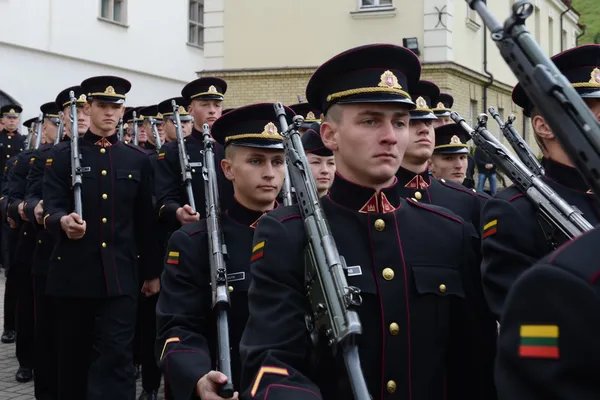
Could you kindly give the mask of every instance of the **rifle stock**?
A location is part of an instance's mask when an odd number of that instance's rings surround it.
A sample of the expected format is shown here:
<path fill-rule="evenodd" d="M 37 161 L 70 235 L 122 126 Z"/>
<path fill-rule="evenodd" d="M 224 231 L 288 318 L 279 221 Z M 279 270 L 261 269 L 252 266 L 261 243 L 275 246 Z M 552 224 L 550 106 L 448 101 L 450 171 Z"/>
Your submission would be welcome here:
<path fill-rule="evenodd" d="M 175 120 L 176 130 L 176 137 L 178 148 L 181 173 L 182 181 L 187 193 L 188 203 L 194 212 L 197 212 L 192 186 L 192 173 L 188 155 L 185 146 L 180 115 L 178 109 L 179 107 L 174 99 L 171 103 L 172 106 Z"/>
<path fill-rule="evenodd" d="M 82 171 L 80 161 L 81 156 L 79 150 L 78 144 L 79 136 L 78 132 L 77 115 L 76 100 L 74 91 L 70 91 L 70 102 L 71 100 L 70 109 L 71 131 L 71 164 L 72 184 L 74 196 L 74 203 L 75 213 L 79 215 L 83 220 L 82 207 L 82 197 L 81 193 L 82 187 Z"/>

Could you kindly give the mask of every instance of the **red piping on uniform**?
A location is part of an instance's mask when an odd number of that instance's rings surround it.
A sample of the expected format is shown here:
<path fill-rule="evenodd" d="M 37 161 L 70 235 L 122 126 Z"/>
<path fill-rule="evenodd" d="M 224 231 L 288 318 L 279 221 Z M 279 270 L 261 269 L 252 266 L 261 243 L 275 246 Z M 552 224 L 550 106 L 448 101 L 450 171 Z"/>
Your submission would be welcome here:
<path fill-rule="evenodd" d="M 272 384 L 268 386 L 265 392 L 264 399 L 267 400 L 270 388 L 273 387 L 279 387 L 289 389 L 301 390 L 311 394 L 315 396 L 315 398 L 320 399 L 322 398 L 318 395 L 318 394 L 311 390 L 305 388 L 286 385 L 280 384 Z"/>
<path fill-rule="evenodd" d="M 35 289 L 35 281 L 33 277 L 32 278 L 32 282 L 31 280 L 33 292 L 33 305 L 34 323 L 34 330 L 37 326 L 37 313 Z"/>
<path fill-rule="evenodd" d="M 378 275 L 376 272 L 376 264 L 375 262 L 373 244 L 371 238 L 371 213 L 368 213 L 368 225 L 369 243 L 371 252 L 371 256 L 373 264 L 373 274 L 375 278 L 377 287 L 377 291 L 380 305 L 381 319 L 382 340 L 381 351 L 381 379 L 380 394 L 384 392 L 384 387 L 385 355 L 385 317 L 379 282 Z"/>
<path fill-rule="evenodd" d="M 204 229 L 200 229 L 202 230 L 197 230 L 192 232 L 188 234 L 189 237 L 193 236 L 197 234 L 206 232 L 206 230 Z"/>
<path fill-rule="evenodd" d="M 113 266 L 118 289 L 119 295 L 122 295 L 122 291 L 120 285 L 116 263 L 115 256 L 115 248 L 116 244 L 114 235 L 115 229 L 114 225 L 115 217 L 115 202 L 114 197 L 116 197 L 116 194 L 114 186 L 114 180 L 115 172 L 113 168 L 112 157 L 112 153 L 109 147 L 108 151 L 110 167 L 111 175 L 111 209 L 112 219 L 111 224 L 112 228 L 111 233 L 111 238 Z"/>
<path fill-rule="evenodd" d="M 282 223 L 285 222 L 285 221 L 297 218 L 301 218 L 302 217 L 298 214 L 294 215 L 293 215 L 285 217 L 278 222 Z"/>
<path fill-rule="evenodd" d="M 412 202 L 411 204 L 423 209 L 439 215 L 452 220 L 461 224 L 463 223 L 463 221 L 459 219 L 444 213 L 438 211 L 433 209 L 431 209 L 424 207 L 418 203 Z"/>
<path fill-rule="evenodd" d="M 522 197 L 526 197 L 525 196 L 524 194 L 518 194 L 514 196 L 509 199 L 508 202 L 511 202 L 518 198 Z"/>
<path fill-rule="evenodd" d="M 405 259 L 403 252 L 403 249 L 399 232 L 397 216 L 395 212 L 394 215 L 395 225 L 397 237 L 399 247 L 400 257 L 402 261 L 404 276 L 405 295 L 406 299 L 407 321 L 408 333 L 407 331 L 408 347 L 408 382 L 409 400 L 412 400 L 412 390 L 411 367 L 411 345 L 410 306 L 409 300 L 408 281 Z"/>

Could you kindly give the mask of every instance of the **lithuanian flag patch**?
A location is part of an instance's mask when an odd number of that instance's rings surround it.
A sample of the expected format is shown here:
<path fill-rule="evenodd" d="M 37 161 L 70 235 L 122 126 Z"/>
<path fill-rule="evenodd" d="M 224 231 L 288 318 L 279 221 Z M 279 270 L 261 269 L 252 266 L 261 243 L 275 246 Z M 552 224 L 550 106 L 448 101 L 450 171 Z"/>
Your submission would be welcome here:
<path fill-rule="evenodd" d="M 159 153 L 158 156 L 158 160 L 161 160 L 165 158 L 165 153 Z"/>
<path fill-rule="evenodd" d="M 175 251 L 171 251 L 168 253 L 167 262 L 169 264 L 178 265 L 179 263 L 179 259 L 180 253 Z"/>
<path fill-rule="evenodd" d="M 264 250 L 266 242 L 267 241 L 262 241 L 258 243 L 253 247 L 253 249 L 251 258 L 251 262 L 261 259 L 264 255 Z"/>
<path fill-rule="evenodd" d="M 559 333 L 559 327 L 556 325 L 521 325 L 520 330 L 520 340 L 519 353 L 520 357 L 525 358 L 559 359 L 559 349 L 558 345 Z"/>
<path fill-rule="evenodd" d="M 53 161 L 53 159 L 49 158 L 46 161 L 45 165 L 46 167 L 50 167 L 52 165 Z"/>
<path fill-rule="evenodd" d="M 495 219 L 484 225 L 483 230 L 483 237 L 484 239 L 497 233 L 497 227 L 498 221 L 499 220 Z"/>
<path fill-rule="evenodd" d="M 29 163 L 30 165 L 34 163 L 35 159 L 35 157 L 31 157 Z"/>

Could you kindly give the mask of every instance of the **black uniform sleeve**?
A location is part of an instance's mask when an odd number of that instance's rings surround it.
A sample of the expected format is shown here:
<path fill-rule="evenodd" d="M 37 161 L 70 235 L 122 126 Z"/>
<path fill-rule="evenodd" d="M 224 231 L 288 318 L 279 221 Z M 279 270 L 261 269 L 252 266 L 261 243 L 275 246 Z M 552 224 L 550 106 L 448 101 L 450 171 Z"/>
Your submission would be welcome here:
<path fill-rule="evenodd" d="M 242 360 L 242 398 L 263 399 L 276 400 L 313 400 L 322 398 L 319 389 L 306 375 L 309 370 L 308 357 L 311 348 L 305 323 L 305 316 L 309 310 L 304 287 L 304 272 L 303 259 L 304 237 L 295 232 L 295 236 L 278 220 L 268 214 L 259 220 L 254 239 L 253 263 L 251 264 L 252 282 L 248 293 L 250 315 L 240 345 L 240 353 Z"/>
<path fill-rule="evenodd" d="M 181 196 L 181 176 L 179 164 L 177 148 L 172 146 L 166 146 L 158 156 L 155 171 L 155 185 L 156 205 L 161 223 L 163 223 L 168 230 L 181 226 L 176 216 L 177 209 L 183 206 Z"/>
<path fill-rule="evenodd" d="M 63 233 L 60 222 L 60 219 L 71 212 L 72 196 L 70 177 L 71 173 L 70 168 L 70 147 L 65 151 L 52 151 L 46 162 L 43 181 L 43 194 L 45 214 L 44 215 L 44 224 L 46 229 L 58 240 Z"/>
<path fill-rule="evenodd" d="M 3 173 L 2 180 L 2 192 L 0 198 L 0 211 L 2 214 L 2 220 L 6 223 L 7 216 L 8 206 L 10 198 L 9 195 L 9 187 L 8 183 L 12 172 L 15 158 L 11 158 L 6 162 Z"/>
<path fill-rule="evenodd" d="M 149 157 L 145 157 L 143 162 L 140 189 L 137 194 L 136 203 L 134 214 L 134 221 L 137 232 L 136 233 L 137 247 L 140 258 L 141 271 L 142 279 L 147 280 L 153 279 L 159 277 L 162 269 L 161 260 L 159 257 L 159 242 L 156 234 L 157 230 L 156 219 L 151 217 L 153 214 L 153 196 L 152 173 L 150 161 Z"/>
<path fill-rule="evenodd" d="M 16 221 L 20 219 L 20 216 L 18 212 L 18 207 L 20 203 L 24 201 L 27 179 L 27 174 L 29 170 L 29 157 L 22 152 L 17 158 L 8 182 L 10 203 L 9 202 L 8 214 L 12 219 Z"/>
<path fill-rule="evenodd" d="M 35 211 L 34 213 L 35 208 L 43 196 L 43 185 L 44 169 L 45 157 L 39 151 L 35 151 L 32 156 L 31 164 L 27 178 L 27 182 L 25 198 L 26 203 L 25 206 L 25 212 L 31 222 L 36 226 Z"/>
<path fill-rule="evenodd" d="M 597 337 L 600 330 L 600 299 L 596 290 L 590 283 L 564 270 L 545 264 L 533 266 L 519 278 L 508 295 L 501 324 L 496 367 L 496 380 L 500 400 L 573 400 L 599 399 L 600 385 L 597 373 L 600 369 L 600 342 Z"/>
<path fill-rule="evenodd" d="M 186 232 L 179 230 L 174 233 L 169 241 L 162 279 L 161 292 L 156 309 L 157 321 L 157 334 L 156 351 L 159 365 L 164 373 L 175 399 L 190 399 L 195 392 L 195 386 L 199 379 L 211 370 L 211 358 L 206 338 L 204 334 L 209 320 L 207 314 L 210 310 L 211 293 L 209 284 L 210 280 L 206 275 L 206 266 L 202 265 L 208 255 L 202 252 L 203 246 L 197 246 L 197 241 L 193 241 Z"/>
<path fill-rule="evenodd" d="M 541 248 L 545 243 L 532 206 L 526 198 L 521 197 L 511 202 L 496 198 L 488 200 L 484 206 L 482 213 L 482 249 L 483 259 L 482 264 L 483 284 L 487 300 L 492 311 L 498 317 L 502 315 L 505 299 L 510 288 L 518 277 L 522 273 L 550 250 Z"/>

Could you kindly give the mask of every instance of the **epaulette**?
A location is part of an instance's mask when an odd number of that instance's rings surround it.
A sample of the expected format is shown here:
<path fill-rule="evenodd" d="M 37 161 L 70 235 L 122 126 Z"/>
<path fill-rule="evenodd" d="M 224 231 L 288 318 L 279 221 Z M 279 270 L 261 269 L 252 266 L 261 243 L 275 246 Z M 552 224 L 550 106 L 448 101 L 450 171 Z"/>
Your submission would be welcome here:
<path fill-rule="evenodd" d="M 202 220 L 193 223 L 189 223 L 184 225 L 180 228 L 181 231 L 191 237 L 197 234 L 203 233 L 207 232 L 207 227 L 206 220 L 204 219 L 200 219 Z"/>
<path fill-rule="evenodd" d="M 466 194 L 472 197 L 478 197 L 482 198 L 486 200 L 490 198 L 489 196 L 485 196 L 478 192 L 474 189 L 469 189 L 465 187 L 454 182 L 448 181 L 442 178 L 438 181 L 444 186 L 455 190 Z"/>
<path fill-rule="evenodd" d="M 295 204 L 291 206 L 281 206 L 267 213 L 267 215 L 279 221 L 280 222 L 284 222 L 293 219 L 302 219 L 299 209 L 299 205 Z"/>
<path fill-rule="evenodd" d="M 447 212 L 448 210 L 444 208 L 429 204 L 420 203 L 415 199 L 410 198 L 406 198 L 407 203 L 413 206 L 430 212 L 441 216 L 445 218 L 453 221 L 458 223 L 462 225 L 463 221 L 458 217 L 450 215 Z"/>
<path fill-rule="evenodd" d="M 145 149 L 142 148 L 133 144 L 125 143 L 123 141 L 123 144 L 127 147 L 131 148 L 145 155 L 148 155 L 145 150 Z"/>
<path fill-rule="evenodd" d="M 498 192 L 494 197 L 494 198 L 507 201 L 510 202 L 517 198 L 522 197 L 526 195 L 514 184 Z"/>
<path fill-rule="evenodd" d="M 563 244 L 552 253 L 538 263 L 548 263 L 556 267 L 566 270 L 583 279 L 592 285 L 596 285 L 600 278 L 600 270 L 597 265 L 596 260 L 596 253 L 593 251 L 586 251 L 582 252 L 581 249 L 593 249 L 600 237 L 600 230 L 596 229 L 585 233 L 570 241 Z"/>

